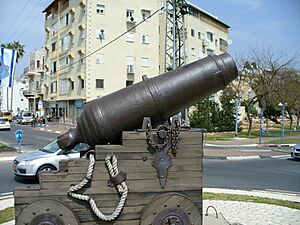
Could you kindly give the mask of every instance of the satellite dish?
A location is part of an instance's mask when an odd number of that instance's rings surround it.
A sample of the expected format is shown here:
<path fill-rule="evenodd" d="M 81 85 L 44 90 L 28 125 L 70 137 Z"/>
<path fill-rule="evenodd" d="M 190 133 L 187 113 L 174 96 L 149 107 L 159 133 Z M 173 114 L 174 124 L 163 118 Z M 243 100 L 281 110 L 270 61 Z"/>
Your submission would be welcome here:
<path fill-rule="evenodd" d="M 230 46 L 232 43 L 232 39 L 228 39 L 227 42 Z"/>

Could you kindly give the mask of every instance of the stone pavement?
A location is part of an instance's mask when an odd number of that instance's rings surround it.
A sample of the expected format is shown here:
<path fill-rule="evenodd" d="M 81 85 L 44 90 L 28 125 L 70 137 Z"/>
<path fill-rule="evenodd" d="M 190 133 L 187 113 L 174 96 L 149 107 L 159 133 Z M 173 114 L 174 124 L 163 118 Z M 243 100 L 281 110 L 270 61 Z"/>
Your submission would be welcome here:
<path fill-rule="evenodd" d="M 222 213 L 222 214 L 229 223 L 233 225 L 300 225 L 300 210 L 292 209 L 285 207 L 267 204 L 248 202 L 227 201 L 213 200 L 203 200 L 203 214 L 204 214 L 208 206 L 214 206 L 218 213 Z M 249 191 L 239 190 L 225 189 L 207 188 L 202 189 L 204 192 L 223 193 L 231 193 L 244 195 L 265 197 L 286 200 L 292 201 L 300 203 L 300 193 L 285 193 L 265 191 L 259 191 L 255 190 Z M 11 197 L 0 198 L 0 210 L 9 207 L 13 207 L 14 201 L 13 196 L 9 196 Z M 15 224 L 14 221 L 12 221 L 3 224 L 7 225 L 11 225 Z"/>

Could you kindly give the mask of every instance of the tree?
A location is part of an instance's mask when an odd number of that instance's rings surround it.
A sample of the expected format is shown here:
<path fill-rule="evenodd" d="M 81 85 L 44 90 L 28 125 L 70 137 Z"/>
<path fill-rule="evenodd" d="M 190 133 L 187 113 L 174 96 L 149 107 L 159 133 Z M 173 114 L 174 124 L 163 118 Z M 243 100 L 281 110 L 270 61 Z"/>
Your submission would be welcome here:
<path fill-rule="evenodd" d="M 203 128 L 207 129 L 208 132 L 219 131 L 218 125 L 219 123 L 219 113 L 220 111 L 218 103 L 217 103 L 213 100 L 209 98 L 207 98 L 195 104 L 195 109 L 193 110 L 189 116 L 190 122 L 191 127 Z"/>
<path fill-rule="evenodd" d="M 253 116 L 250 112 L 255 110 L 256 104 L 263 108 L 267 106 L 267 102 L 272 100 L 269 99 L 274 99 L 274 93 L 279 93 L 282 88 L 280 84 L 282 80 L 282 74 L 289 69 L 293 67 L 297 56 L 289 57 L 284 51 L 275 53 L 270 49 L 259 49 L 251 50 L 243 56 L 238 57 L 237 62 L 239 73 L 238 78 L 233 82 L 230 85 L 237 98 L 243 98 L 243 102 L 249 123 L 248 129 L 248 133 L 250 136 L 252 129 L 252 120 Z"/>
<path fill-rule="evenodd" d="M 3 44 L 1 44 L 1 47 L 5 47 L 4 48 L 16 50 L 17 55 L 16 58 L 16 62 L 18 63 L 20 59 L 24 56 L 25 52 L 25 45 L 20 44 L 20 42 L 18 41 L 12 41 L 14 42 Z"/>
<path fill-rule="evenodd" d="M 235 104 L 234 99 L 235 101 L 235 96 L 233 90 L 229 87 L 228 87 L 224 89 L 220 98 L 220 100 L 222 108 L 220 112 L 219 119 L 220 117 L 219 126 L 220 130 L 223 131 L 234 131 L 235 129 Z"/>

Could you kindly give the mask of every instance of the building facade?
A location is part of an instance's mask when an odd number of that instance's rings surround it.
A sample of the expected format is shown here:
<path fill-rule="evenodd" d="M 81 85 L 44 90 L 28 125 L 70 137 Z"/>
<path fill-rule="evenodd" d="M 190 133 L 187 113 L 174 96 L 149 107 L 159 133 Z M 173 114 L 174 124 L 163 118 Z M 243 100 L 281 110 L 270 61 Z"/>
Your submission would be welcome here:
<path fill-rule="evenodd" d="M 44 10 L 45 16 L 45 68 L 44 91 L 43 95 L 47 112 L 51 112 L 65 121 L 74 122 L 76 117 L 82 112 L 84 103 L 111 93 L 141 80 L 143 75 L 150 77 L 155 76 L 165 71 L 164 65 L 165 25 L 165 11 L 160 11 L 150 18 L 147 18 L 164 5 L 166 1 L 150 0 L 130 0 L 126 1 L 108 0 L 55 0 Z M 218 54 L 227 51 L 228 30 L 229 26 L 196 6 L 188 3 L 189 13 L 185 17 L 186 30 L 185 34 L 186 38 L 185 47 L 187 64 L 212 53 Z M 141 24 L 138 24 L 145 19 L 147 20 Z"/>
<path fill-rule="evenodd" d="M 45 50 L 46 49 L 42 48 L 31 53 L 30 56 L 29 66 L 25 68 L 23 73 L 23 77 L 28 80 L 28 88 L 26 88 L 23 92 L 24 96 L 28 99 L 28 110 L 34 113 L 38 112 L 39 110 L 41 114 L 44 114 L 44 104 L 45 82 Z"/>
<path fill-rule="evenodd" d="M 28 99 L 23 95 L 24 90 L 27 90 L 29 85 L 28 79 L 26 79 L 23 77 L 14 77 L 13 85 L 13 89 L 9 88 L 3 87 L 0 88 L 0 111 L 12 111 L 14 115 L 21 111 L 28 111 L 29 109 Z"/>

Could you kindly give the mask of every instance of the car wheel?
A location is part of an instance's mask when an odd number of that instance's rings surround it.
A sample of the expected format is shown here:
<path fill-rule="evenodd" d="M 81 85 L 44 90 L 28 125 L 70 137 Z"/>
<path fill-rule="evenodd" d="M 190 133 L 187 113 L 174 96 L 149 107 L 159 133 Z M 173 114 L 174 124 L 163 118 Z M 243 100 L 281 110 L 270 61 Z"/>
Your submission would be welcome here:
<path fill-rule="evenodd" d="M 39 174 L 42 172 L 46 171 L 50 171 L 57 170 L 54 166 L 50 165 L 44 165 L 40 167 L 37 171 L 36 175 L 36 179 L 39 183 Z"/>

